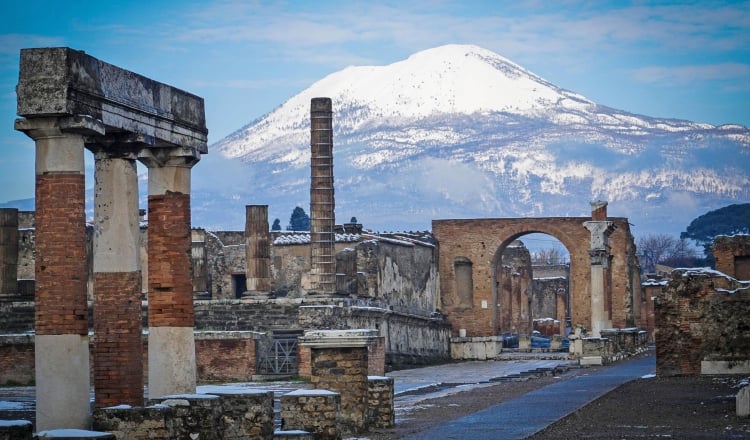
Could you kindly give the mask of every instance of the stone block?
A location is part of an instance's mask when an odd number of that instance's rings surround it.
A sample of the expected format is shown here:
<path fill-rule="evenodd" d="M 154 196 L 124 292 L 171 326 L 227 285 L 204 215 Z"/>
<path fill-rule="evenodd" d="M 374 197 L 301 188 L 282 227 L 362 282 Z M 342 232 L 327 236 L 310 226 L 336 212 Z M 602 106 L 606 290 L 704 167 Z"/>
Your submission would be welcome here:
<path fill-rule="evenodd" d="M 750 386 L 745 386 L 739 390 L 736 396 L 736 413 L 738 417 L 748 417 L 750 414 Z"/>
<path fill-rule="evenodd" d="M 389 377 L 381 376 L 368 376 L 368 391 L 367 424 L 368 428 L 392 428 L 395 424 L 394 397 L 394 379 Z"/>
<path fill-rule="evenodd" d="M 32 422 L 25 420 L 0 420 L 0 440 L 32 440 L 33 436 L 33 426 Z"/>
<path fill-rule="evenodd" d="M 281 407 L 282 429 L 286 431 L 291 430 L 306 431 L 314 434 L 315 439 L 341 439 L 337 421 L 341 397 L 339 393 L 325 390 L 295 390 L 280 397 Z"/>

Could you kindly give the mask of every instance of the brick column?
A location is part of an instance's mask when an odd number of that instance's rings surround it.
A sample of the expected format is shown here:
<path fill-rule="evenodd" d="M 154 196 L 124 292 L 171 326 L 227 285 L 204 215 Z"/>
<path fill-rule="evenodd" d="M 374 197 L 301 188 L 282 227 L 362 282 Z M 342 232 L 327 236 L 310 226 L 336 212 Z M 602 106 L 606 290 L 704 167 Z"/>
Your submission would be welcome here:
<path fill-rule="evenodd" d="M 17 276 L 18 256 L 18 210 L 14 208 L 0 208 L 0 300 L 5 298 L 12 299 L 18 294 Z"/>
<path fill-rule="evenodd" d="M 266 296 L 271 292 L 270 257 L 270 245 L 271 241 L 268 223 L 268 205 L 246 205 L 246 214 L 245 238 L 246 244 L 246 295 L 253 296 Z"/>
<path fill-rule="evenodd" d="M 87 280 L 85 215 L 84 158 L 84 134 L 93 133 L 103 134 L 104 130 L 100 123 L 85 117 L 73 118 L 48 118 L 18 119 L 14 127 L 34 139 L 36 146 L 36 190 L 35 339 L 36 431 L 61 428 L 86 429 L 90 424 L 89 403 L 90 382 L 89 373 L 89 350 L 86 287 Z"/>
<path fill-rule="evenodd" d="M 333 159 L 332 102 L 330 98 L 312 98 L 311 103 L 311 176 L 310 208 L 311 266 L 312 293 L 331 294 L 335 292 L 335 235 L 334 231 L 335 215 Z"/>
<path fill-rule="evenodd" d="M 148 319 L 149 327 L 148 350 L 148 379 L 149 398 L 175 394 L 194 393 L 196 385 L 196 364 L 194 338 L 194 317 L 191 266 L 190 169 L 198 160 L 198 156 L 182 149 L 166 151 L 150 148 L 138 156 L 149 167 L 148 194 Z"/>
<path fill-rule="evenodd" d="M 93 309 L 94 331 L 94 342 L 93 346 L 95 402 L 96 407 L 114 406 L 120 404 L 142 406 L 144 402 L 143 380 L 140 260 L 139 255 L 140 242 L 137 174 L 135 154 L 110 146 L 107 151 L 95 152 L 94 238 L 94 305 Z"/>

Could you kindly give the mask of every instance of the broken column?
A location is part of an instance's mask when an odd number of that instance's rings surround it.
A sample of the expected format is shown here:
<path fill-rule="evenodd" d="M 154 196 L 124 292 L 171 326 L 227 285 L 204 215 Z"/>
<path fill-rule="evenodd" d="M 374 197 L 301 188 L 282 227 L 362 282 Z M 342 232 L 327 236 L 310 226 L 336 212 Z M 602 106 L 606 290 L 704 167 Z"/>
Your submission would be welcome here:
<path fill-rule="evenodd" d="M 607 221 L 606 201 L 591 202 L 592 212 L 592 221 L 583 222 L 584 227 L 590 231 L 591 235 L 589 252 L 591 268 L 591 334 L 595 337 L 600 337 L 601 330 L 612 327 L 612 323 L 607 304 L 607 299 L 609 283 L 606 282 L 611 256 L 609 242 L 609 236 L 615 229 L 614 222 Z"/>
<path fill-rule="evenodd" d="M 367 427 L 369 385 L 368 380 L 368 347 L 374 344 L 378 336 L 377 330 L 364 329 L 354 330 L 331 330 L 309 331 L 300 339 L 300 346 L 309 348 L 311 353 L 311 382 L 315 388 L 340 393 L 341 410 L 339 418 L 339 428 L 342 434 L 354 434 L 364 432 Z"/>
<path fill-rule="evenodd" d="M 17 274 L 18 262 L 18 210 L 14 208 L 0 208 L 0 300 L 4 298 L 12 298 L 16 296 L 18 292 Z"/>
<path fill-rule="evenodd" d="M 105 126 L 89 117 L 40 117 L 16 120 L 15 128 L 32 138 L 36 145 L 36 191 L 35 339 L 36 429 L 85 428 L 89 426 L 89 394 L 90 390 L 88 321 L 86 288 L 88 273 L 86 262 L 85 188 L 84 173 L 84 141 L 86 135 L 103 134 Z M 26 115 L 22 103 L 24 74 L 23 54 L 19 88 L 19 115 Z"/>
<path fill-rule="evenodd" d="M 143 352 L 142 331 L 141 307 L 140 239 L 136 158 L 135 151 L 130 147 L 112 145 L 105 151 L 99 147 L 95 152 L 94 235 L 93 244 L 94 308 L 93 312 L 94 342 L 93 346 L 95 407 L 104 407 L 122 404 L 140 406 L 144 403 L 143 357 L 134 354 Z"/>
<path fill-rule="evenodd" d="M 267 296 L 271 290 L 270 261 L 270 246 L 271 240 L 268 223 L 268 205 L 246 205 L 246 214 L 245 238 L 246 244 L 246 290 L 245 295 L 252 296 Z"/>
<path fill-rule="evenodd" d="M 311 247 L 311 292 L 322 294 L 332 294 L 335 290 L 335 237 L 334 233 L 335 217 L 333 166 L 332 113 L 332 103 L 330 98 L 312 98 L 311 103 L 311 185 L 310 206 L 311 210 L 310 223 Z"/>

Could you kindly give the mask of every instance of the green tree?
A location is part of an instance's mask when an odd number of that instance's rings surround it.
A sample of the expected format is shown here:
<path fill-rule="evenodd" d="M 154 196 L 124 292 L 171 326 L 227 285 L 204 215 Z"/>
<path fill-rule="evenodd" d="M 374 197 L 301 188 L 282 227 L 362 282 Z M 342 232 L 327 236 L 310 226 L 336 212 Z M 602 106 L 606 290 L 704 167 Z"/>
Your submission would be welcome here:
<path fill-rule="evenodd" d="M 721 235 L 725 235 L 746 234 L 750 233 L 750 203 L 743 204 L 733 204 L 707 213 L 696 218 L 690 223 L 685 231 L 681 233 L 680 238 L 693 240 L 698 246 L 703 247 L 707 263 L 713 265 L 713 256 L 711 250 L 712 243 L 715 237 Z"/>
<path fill-rule="evenodd" d="M 273 223 L 271 230 L 274 231 L 279 231 L 281 230 L 280 219 L 276 218 Z"/>
<path fill-rule="evenodd" d="M 286 229 L 293 231 L 310 231 L 310 218 L 305 212 L 303 208 L 299 207 L 295 207 L 291 215 L 289 225 Z"/>

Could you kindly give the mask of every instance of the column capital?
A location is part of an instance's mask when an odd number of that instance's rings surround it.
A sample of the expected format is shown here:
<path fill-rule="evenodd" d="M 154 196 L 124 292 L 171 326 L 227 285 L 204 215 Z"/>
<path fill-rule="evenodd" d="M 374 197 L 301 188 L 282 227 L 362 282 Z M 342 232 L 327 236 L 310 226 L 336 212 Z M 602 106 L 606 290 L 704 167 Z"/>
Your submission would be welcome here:
<path fill-rule="evenodd" d="M 105 133 L 105 126 L 101 121 L 89 116 L 79 115 L 55 117 L 23 118 L 16 119 L 14 125 L 15 130 L 22 132 L 34 140 L 46 138 L 62 136 L 67 133 L 78 134 L 82 136 L 103 136 Z"/>
<path fill-rule="evenodd" d="M 153 147 L 141 149 L 138 153 L 138 160 L 149 168 L 174 167 L 192 168 L 200 159 L 200 152 L 195 148 L 187 147 L 165 148 L 156 148 Z"/>
<path fill-rule="evenodd" d="M 583 222 L 583 226 L 591 232 L 590 250 L 609 249 L 608 239 L 611 234 L 616 228 L 614 222 L 610 221 L 587 221 Z"/>

